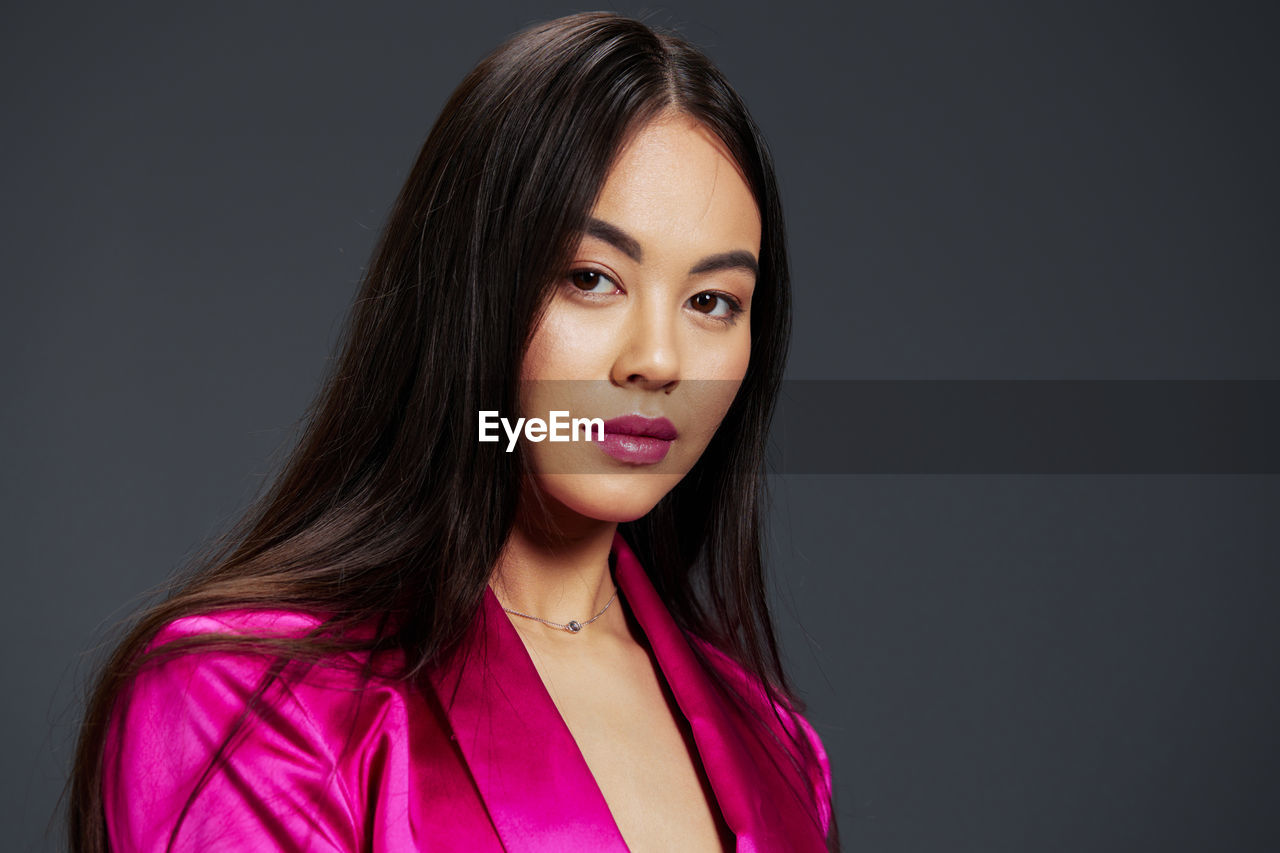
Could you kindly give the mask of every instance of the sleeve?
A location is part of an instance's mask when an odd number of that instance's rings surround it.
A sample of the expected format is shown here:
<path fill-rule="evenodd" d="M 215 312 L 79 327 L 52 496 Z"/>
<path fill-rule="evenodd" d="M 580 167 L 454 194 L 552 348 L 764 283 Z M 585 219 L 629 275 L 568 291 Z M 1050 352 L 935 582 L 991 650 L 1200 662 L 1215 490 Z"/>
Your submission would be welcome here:
<path fill-rule="evenodd" d="M 325 738 L 288 683 L 279 679 L 262 695 L 262 709 L 244 714 L 270 662 L 263 656 L 198 650 L 156 660 L 144 667 L 117 701 L 105 745 L 103 795 L 111 849 L 118 851 L 256 851 L 289 850 L 348 851 L 360 848 L 357 811 L 335 764 L 333 737 Z M 234 739 L 226 739 L 242 720 Z"/>

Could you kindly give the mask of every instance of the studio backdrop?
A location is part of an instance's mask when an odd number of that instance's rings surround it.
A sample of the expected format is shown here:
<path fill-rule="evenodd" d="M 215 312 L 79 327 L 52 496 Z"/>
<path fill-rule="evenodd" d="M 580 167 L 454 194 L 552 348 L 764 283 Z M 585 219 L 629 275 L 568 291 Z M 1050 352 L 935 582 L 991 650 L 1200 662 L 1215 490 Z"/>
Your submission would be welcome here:
<path fill-rule="evenodd" d="M 772 150 L 783 195 L 794 289 L 793 337 L 770 459 L 769 571 L 786 661 L 830 756 L 843 843 L 848 851 L 1259 851 L 1280 849 L 1276 612 L 1280 612 L 1280 353 L 1277 248 L 1280 131 L 1275 11 L 1262 3 L 687 3 L 614 9 L 680 32 L 712 56 L 746 101 Z M 241 510 L 275 469 L 317 387 L 390 204 L 448 93 L 486 52 L 525 25 L 579 10 L 554 4 L 278 3 L 28 5 L 8 10 L 4 32 L 3 375 L 4 685 L 0 821 L 10 850 L 60 850 L 59 798 L 68 771 L 84 685 L 118 624 Z"/>

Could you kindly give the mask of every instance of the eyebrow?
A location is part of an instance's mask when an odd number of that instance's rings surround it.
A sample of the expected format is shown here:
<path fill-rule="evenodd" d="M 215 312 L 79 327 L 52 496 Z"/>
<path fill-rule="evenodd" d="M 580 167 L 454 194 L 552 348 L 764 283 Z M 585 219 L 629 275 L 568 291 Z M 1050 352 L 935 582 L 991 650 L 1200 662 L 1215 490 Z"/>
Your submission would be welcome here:
<path fill-rule="evenodd" d="M 623 230 L 612 224 L 591 216 L 583 230 L 586 235 L 599 239 L 610 244 L 637 263 L 642 262 L 643 253 L 639 242 Z M 743 250 L 734 250 L 708 256 L 697 262 L 689 271 L 690 276 L 717 271 L 739 269 L 749 272 L 756 277 L 759 273 L 758 264 L 755 258 L 750 252 Z"/>

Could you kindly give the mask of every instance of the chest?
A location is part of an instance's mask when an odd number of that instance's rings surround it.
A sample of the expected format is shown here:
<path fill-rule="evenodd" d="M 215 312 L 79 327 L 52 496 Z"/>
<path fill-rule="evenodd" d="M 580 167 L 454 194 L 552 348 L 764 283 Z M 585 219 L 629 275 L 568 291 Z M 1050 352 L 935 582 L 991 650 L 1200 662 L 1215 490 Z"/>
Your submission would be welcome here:
<path fill-rule="evenodd" d="M 650 652 L 638 646 L 609 659 L 590 661 L 531 655 L 546 688 L 576 742 L 629 848 L 634 851 L 688 850 L 715 853 L 734 850 L 734 838 L 723 819 L 696 748 L 692 733 Z"/>

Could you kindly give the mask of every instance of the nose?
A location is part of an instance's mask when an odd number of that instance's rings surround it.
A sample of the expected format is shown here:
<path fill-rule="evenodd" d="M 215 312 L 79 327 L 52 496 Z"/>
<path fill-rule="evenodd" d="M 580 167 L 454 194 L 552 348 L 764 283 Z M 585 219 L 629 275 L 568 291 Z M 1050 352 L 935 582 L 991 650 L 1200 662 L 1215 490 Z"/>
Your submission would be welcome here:
<path fill-rule="evenodd" d="M 675 316 L 655 299 L 644 305 L 637 305 L 621 330 L 617 353 L 611 371 L 611 381 L 620 386 L 635 385 L 648 390 L 661 390 L 670 394 L 680 379 L 680 361 Z"/>

